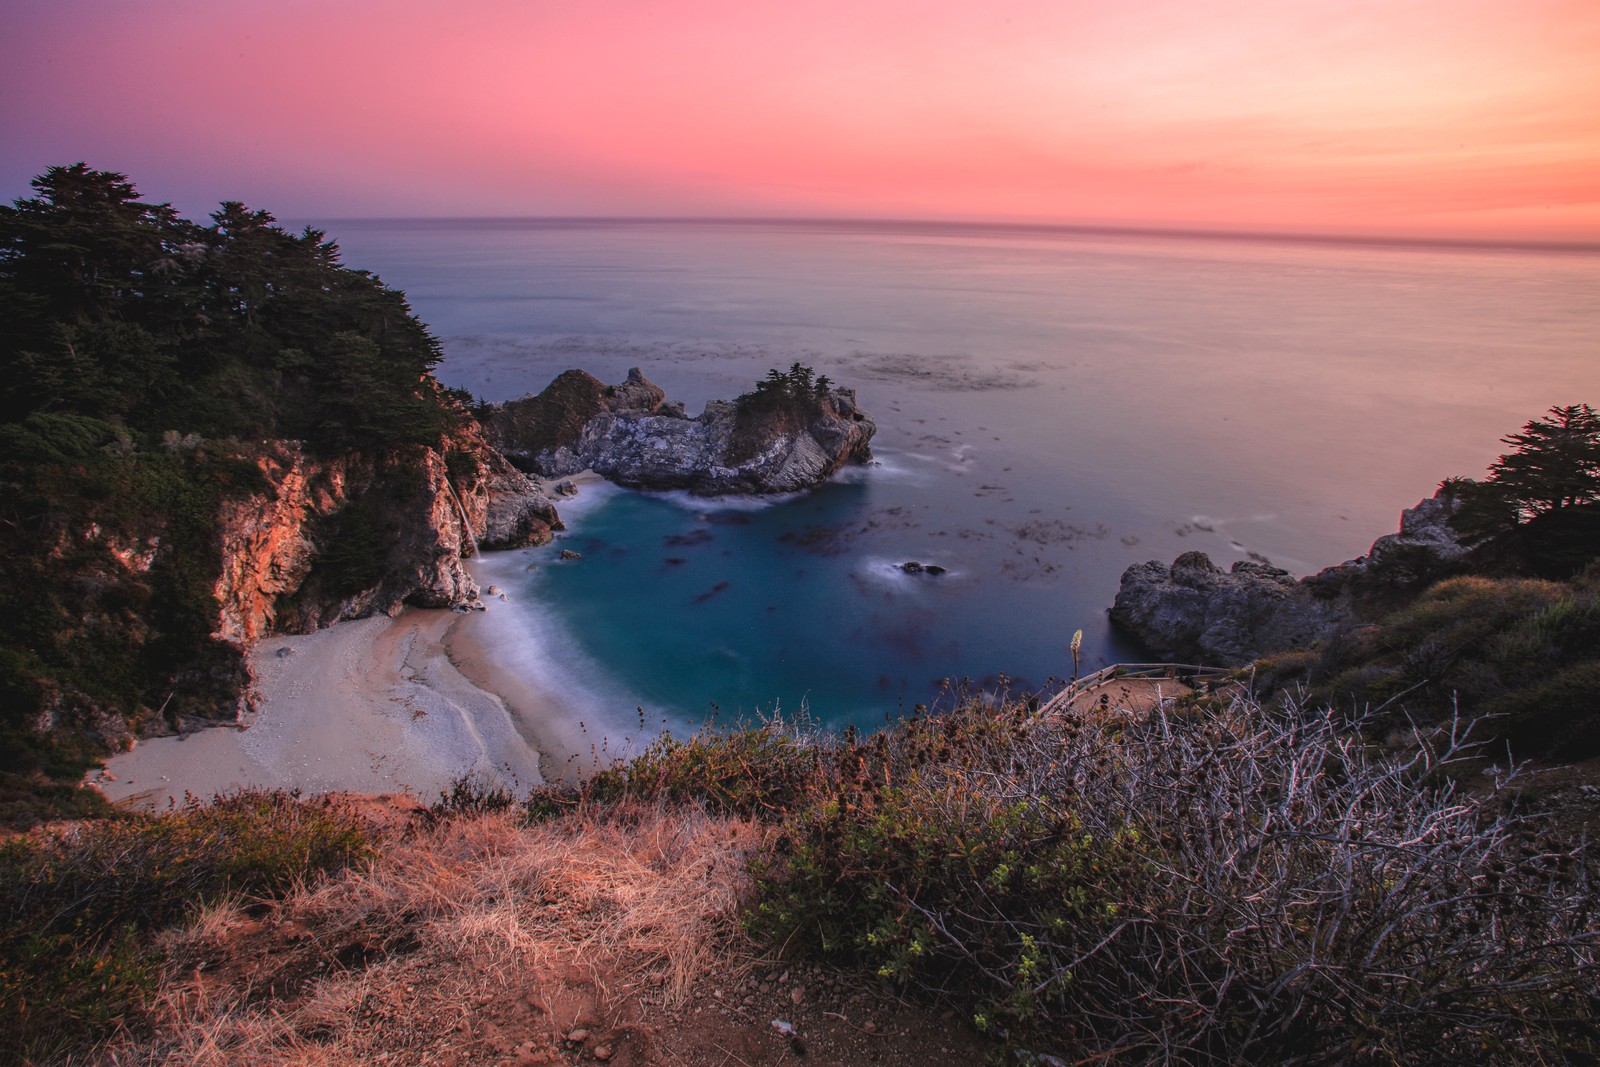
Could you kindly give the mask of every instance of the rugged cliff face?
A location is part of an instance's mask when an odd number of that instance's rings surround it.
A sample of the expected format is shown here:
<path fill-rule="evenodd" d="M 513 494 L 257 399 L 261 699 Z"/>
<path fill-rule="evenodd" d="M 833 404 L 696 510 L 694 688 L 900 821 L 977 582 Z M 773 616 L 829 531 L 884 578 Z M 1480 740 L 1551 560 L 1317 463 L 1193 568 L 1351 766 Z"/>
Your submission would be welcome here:
<path fill-rule="evenodd" d="M 253 683 L 246 654 L 254 641 L 274 631 L 300 632 L 377 612 L 393 614 L 405 604 L 445 608 L 470 603 L 479 591 L 461 561 L 479 548 L 544 543 L 560 522 L 554 508 L 535 483 L 485 444 L 478 426 L 466 424 L 430 447 L 412 445 L 319 459 L 297 443 L 277 441 L 225 451 L 212 444 L 174 440 L 173 449 L 138 466 L 157 466 L 166 476 L 146 486 L 138 507 L 112 500 L 92 521 L 63 521 L 45 558 L 17 556 L 18 567 L 32 567 L 39 612 L 59 611 L 58 633 L 85 658 L 81 672 L 47 679 L 17 671 L 13 679 L 40 708 L 25 725 L 19 743 L 49 745 L 73 758 L 123 748 L 131 738 L 238 718 L 251 707 Z"/>
<path fill-rule="evenodd" d="M 1125 570 L 1109 617 L 1163 658 L 1219 665 L 1242 665 L 1269 654 L 1307 646 L 1345 627 L 1394 607 L 1433 582 L 1454 574 L 1468 551 L 1448 522 L 1457 505 L 1453 498 L 1439 494 L 1402 513 L 1400 532 L 1379 538 L 1366 555 L 1296 581 L 1286 570 L 1242 560 L 1225 573 L 1202 552 L 1184 553 L 1168 567 L 1155 560 Z"/>
<path fill-rule="evenodd" d="M 623 383 L 609 387 L 582 371 L 567 371 L 542 393 L 511 401 L 487 416 L 488 439 L 520 466 L 552 478 L 588 468 L 623 486 L 647 489 L 686 489 L 701 495 L 786 493 L 805 490 L 821 484 L 845 463 L 868 461 L 875 423 L 857 404 L 853 390 L 834 388 L 806 395 L 804 405 L 757 407 L 713 400 L 701 415 L 691 418 L 635 367 Z"/>
<path fill-rule="evenodd" d="M 428 607 L 450 607 L 474 600 L 479 592 L 461 561 L 478 549 L 545 543 L 560 523 L 554 507 L 534 482 L 485 445 L 475 427 L 452 436 L 440 449 L 408 448 L 370 457 L 354 453 L 329 460 L 312 459 L 291 443 L 270 443 L 257 459 L 266 488 L 225 504 L 219 523 L 221 569 L 214 590 L 220 609 L 215 638 L 241 647 L 276 629 L 300 631 L 378 612 L 393 614 L 406 604 Z"/>

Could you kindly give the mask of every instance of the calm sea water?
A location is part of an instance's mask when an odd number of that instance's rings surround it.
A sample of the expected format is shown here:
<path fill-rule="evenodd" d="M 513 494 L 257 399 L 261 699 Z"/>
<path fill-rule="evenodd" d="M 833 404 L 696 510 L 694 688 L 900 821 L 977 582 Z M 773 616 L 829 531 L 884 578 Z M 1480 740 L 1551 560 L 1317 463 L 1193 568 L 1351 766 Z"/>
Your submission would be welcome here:
<path fill-rule="evenodd" d="M 717 503 L 602 489 L 565 508 L 572 531 L 553 547 L 489 559 L 486 573 L 512 593 L 524 669 L 569 694 L 574 713 L 608 731 L 638 727 L 635 710 L 674 723 L 804 706 L 823 721 L 869 724 L 939 696 L 948 679 L 1032 690 L 1071 673 L 1070 635 L 1084 629 L 1084 669 L 1140 655 L 1104 619 L 1124 567 L 1201 548 L 1223 565 L 1254 555 L 1301 574 L 1356 556 L 1449 474 L 1479 475 L 1501 450 L 1497 439 L 1555 403 L 1600 402 L 1600 256 L 1565 252 L 1131 236 L 930 226 L 532 221 L 324 222 L 351 265 L 371 269 L 405 292 L 446 346 L 439 377 L 491 401 L 521 396 L 575 365 L 613 382 L 635 365 L 693 411 L 797 360 L 855 389 L 878 423 L 877 463 L 797 500 Z M 949 568 L 941 578 L 905 576 L 896 565 L 912 559 Z M 584 553 L 577 563 L 556 562 L 561 547 Z"/>

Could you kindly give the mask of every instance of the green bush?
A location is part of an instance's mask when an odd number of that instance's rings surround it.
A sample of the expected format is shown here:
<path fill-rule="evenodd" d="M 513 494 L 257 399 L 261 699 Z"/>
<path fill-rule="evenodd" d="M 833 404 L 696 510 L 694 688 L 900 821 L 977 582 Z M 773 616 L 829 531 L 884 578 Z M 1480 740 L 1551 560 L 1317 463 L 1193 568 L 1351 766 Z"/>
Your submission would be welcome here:
<path fill-rule="evenodd" d="M 1515 740 L 1524 752 L 1558 752 L 1577 758 L 1600 754 L 1600 710 L 1597 706 L 1597 696 L 1600 692 L 1600 661 L 1591 660 L 1553 673 L 1546 677 L 1510 693 L 1489 704 L 1486 710 L 1503 721 L 1497 726 L 1500 733 Z"/>
<path fill-rule="evenodd" d="M 1600 964 L 1590 854 L 1581 846 L 1548 843 L 1532 824 L 1493 814 L 1490 800 L 1456 794 L 1449 771 L 1471 752 L 1458 729 L 1428 739 L 1404 759 L 1376 752 L 1338 717 L 1294 703 L 1276 711 L 1245 699 L 1196 701 L 1138 716 L 1102 708 L 1090 716 L 1038 716 L 1029 705 L 971 702 L 938 717 L 918 715 L 872 738 L 811 736 L 780 723 L 665 743 L 563 795 L 536 795 L 529 809 L 544 818 L 589 798 L 676 800 L 747 812 L 774 824 L 775 849 L 756 863 L 758 889 L 746 925 L 779 949 L 864 968 L 910 993 L 959 1008 L 1019 1051 L 1109 1062 L 1257 1063 L 1571 1060 L 1600 1050 L 1590 975 Z"/>
<path fill-rule="evenodd" d="M 825 957 L 863 966 L 894 982 L 975 995 L 982 1015 L 998 1023 L 1032 1019 L 1042 1001 L 1055 1004 L 1073 977 L 1060 950 L 1061 932 L 1105 929 L 1139 872 L 1122 835 L 1099 839 L 1072 814 L 1041 796 L 1007 799 L 984 794 L 952 767 L 950 773 L 914 778 L 906 785 L 866 791 L 835 787 L 787 820 L 778 858 L 762 873 L 763 900 L 754 908 L 750 926 L 777 943 L 810 948 Z"/>
<path fill-rule="evenodd" d="M 1370 724 L 1384 730 L 1437 721 L 1459 710 L 1485 717 L 1483 740 L 1509 746 L 1517 757 L 1587 758 L 1600 749 L 1600 629 L 1600 590 L 1579 582 L 1463 577 L 1440 582 L 1408 606 L 1329 648 L 1310 672 L 1316 698 L 1341 708 L 1383 707 L 1384 716 Z"/>
<path fill-rule="evenodd" d="M 626 798 L 702 802 L 713 810 L 776 818 L 793 809 L 814 788 L 823 770 L 823 749 L 801 729 L 776 721 L 723 732 L 705 730 L 684 741 L 665 733 L 627 763 L 601 770 L 584 784 L 585 796 L 604 802 Z"/>

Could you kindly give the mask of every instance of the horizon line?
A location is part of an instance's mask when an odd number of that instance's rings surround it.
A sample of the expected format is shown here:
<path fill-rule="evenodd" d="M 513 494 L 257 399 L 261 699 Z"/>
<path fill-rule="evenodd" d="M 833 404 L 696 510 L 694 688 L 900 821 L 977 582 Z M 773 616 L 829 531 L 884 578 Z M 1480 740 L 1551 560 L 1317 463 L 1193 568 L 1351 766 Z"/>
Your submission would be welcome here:
<path fill-rule="evenodd" d="M 876 227 L 893 230 L 996 231 L 1011 234 L 1055 234 L 1152 237 L 1174 239 L 1369 245 L 1593 254 L 1600 253 L 1600 240 L 1568 241 L 1514 238 L 1322 233 L 1290 230 L 1234 230 L 1222 228 L 864 217 L 810 216 L 504 215 L 380 215 L 376 216 L 327 216 L 324 223 L 525 223 L 571 225 L 620 224 L 816 227 Z M 280 220 L 287 222 L 304 222 L 304 217 Z"/>

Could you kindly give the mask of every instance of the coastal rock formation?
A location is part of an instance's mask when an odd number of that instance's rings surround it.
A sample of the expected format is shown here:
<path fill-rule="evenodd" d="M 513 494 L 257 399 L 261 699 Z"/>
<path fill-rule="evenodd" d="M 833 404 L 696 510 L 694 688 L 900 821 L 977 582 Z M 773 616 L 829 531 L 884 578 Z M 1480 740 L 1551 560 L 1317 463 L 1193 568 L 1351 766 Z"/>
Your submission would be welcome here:
<path fill-rule="evenodd" d="M 1469 551 L 1449 524 L 1457 502 L 1441 493 L 1402 513 L 1400 532 L 1379 538 L 1366 555 L 1297 581 L 1286 571 L 1258 562 L 1240 561 L 1225 573 L 1203 552 L 1184 553 L 1168 567 L 1157 560 L 1131 566 L 1125 572 L 1109 617 L 1162 658 L 1220 665 L 1240 665 L 1269 654 L 1311 644 L 1390 607 L 1430 583 L 1451 574 Z"/>
<path fill-rule="evenodd" d="M 1170 567 L 1153 560 L 1127 568 L 1110 615 L 1113 621 L 1139 638 L 1162 659 L 1230 665 L 1248 662 L 1267 652 L 1309 641 L 1344 620 L 1336 604 L 1296 595 L 1299 585 L 1287 571 L 1252 561 L 1238 562 L 1225 573 L 1203 551 L 1181 554 Z"/>
<path fill-rule="evenodd" d="M 325 460 L 311 457 L 293 443 L 271 442 L 255 457 L 265 488 L 225 503 L 219 523 L 220 571 L 213 590 L 220 607 L 214 638 L 243 648 L 274 630 L 309 631 L 342 619 L 397 612 L 403 604 L 445 608 L 474 600 L 479 591 L 461 561 L 480 547 L 509 547 L 547 542 L 560 519 L 536 483 L 488 448 L 473 430 L 442 443 L 442 447 L 398 450 L 371 460 L 355 453 Z"/>
<path fill-rule="evenodd" d="M 214 591 L 221 608 L 215 638 L 243 647 L 276 630 L 307 631 L 343 619 L 379 612 L 394 613 L 405 602 L 444 607 L 473 598 L 478 590 L 461 564 L 464 542 L 459 510 L 445 487 L 443 459 L 429 449 L 402 480 L 403 467 L 351 455 L 323 461 L 308 457 L 291 443 L 275 442 L 257 459 L 266 489 L 225 504 L 219 527 L 221 569 Z"/>
<path fill-rule="evenodd" d="M 819 485 L 846 463 L 868 461 L 875 424 L 857 405 L 854 391 L 838 387 L 798 395 L 778 404 L 712 401 L 699 416 L 688 418 L 681 404 L 668 403 L 662 390 L 634 368 L 623 383 L 609 387 L 582 371 L 566 371 L 542 393 L 506 403 L 486 419 L 489 440 L 517 465 L 548 477 L 563 477 L 588 468 L 621 485 L 652 490 L 687 489 L 699 495 L 766 494 L 802 491 Z"/>
<path fill-rule="evenodd" d="M 497 451 L 482 444 L 474 454 L 478 457 L 479 476 L 461 488 L 462 503 L 468 514 L 479 549 L 513 548 L 549 543 L 553 531 L 563 528 L 557 510 L 538 482 L 516 467 Z"/>

